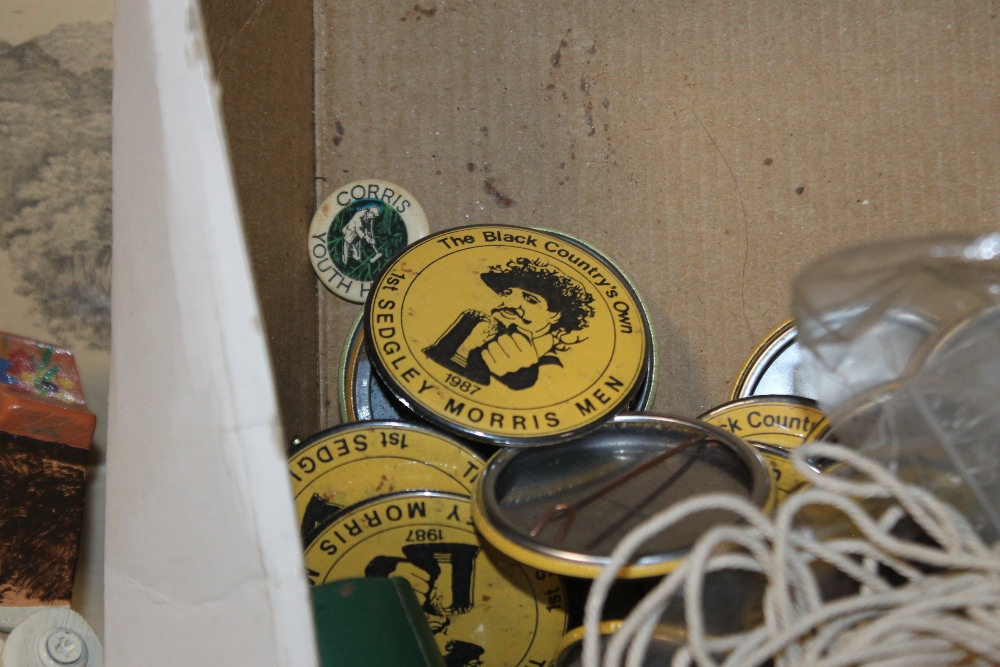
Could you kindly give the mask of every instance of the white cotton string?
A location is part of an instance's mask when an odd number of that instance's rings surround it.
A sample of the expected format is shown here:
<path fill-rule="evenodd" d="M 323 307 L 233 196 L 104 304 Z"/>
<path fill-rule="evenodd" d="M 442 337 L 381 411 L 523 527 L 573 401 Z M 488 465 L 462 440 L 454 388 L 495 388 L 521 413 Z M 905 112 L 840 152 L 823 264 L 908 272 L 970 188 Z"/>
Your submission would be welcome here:
<path fill-rule="evenodd" d="M 674 654 L 672 667 L 737 667 L 810 665 L 815 667 L 980 665 L 1000 663 L 1000 554 L 982 541 L 965 518 L 926 490 L 904 483 L 877 464 L 849 449 L 825 443 L 810 443 L 793 451 L 792 462 L 813 486 L 790 496 L 771 519 L 741 497 L 713 493 L 688 499 L 656 515 L 629 532 L 612 552 L 609 562 L 592 585 L 586 605 L 583 667 L 641 667 L 660 619 L 672 599 L 683 589 L 687 643 Z M 599 625 L 604 601 L 619 572 L 631 562 L 646 542 L 690 515 L 720 509 L 740 517 L 741 524 L 712 527 L 701 536 L 685 560 L 644 597 L 600 652 Z M 768 578 L 761 604 L 764 620 L 760 626 L 725 636 L 707 634 L 703 593 L 706 575 L 722 570 L 739 570 Z M 858 583 L 858 594 L 824 601 L 815 565 L 822 562 Z M 825 507 L 844 527 L 840 534 L 823 540 L 800 525 L 804 508 Z M 937 544 L 927 545 L 899 538 L 890 532 L 907 516 Z M 813 457 L 827 458 L 854 472 L 852 478 L 817 474 L 805 461 Z M 900 586 L 882 577 L 884 566 L 904 579 Z M 865 507 L 878 505 L 876 517 Z"/>

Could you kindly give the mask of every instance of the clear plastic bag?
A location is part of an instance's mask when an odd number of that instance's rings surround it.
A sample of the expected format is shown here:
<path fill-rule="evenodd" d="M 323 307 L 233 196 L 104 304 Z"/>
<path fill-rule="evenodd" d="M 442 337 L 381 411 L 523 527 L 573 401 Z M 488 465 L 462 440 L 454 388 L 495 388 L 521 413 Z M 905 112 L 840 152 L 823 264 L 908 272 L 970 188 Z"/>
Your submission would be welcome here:
<path fill-rule="evenodd" d="M 928 489 L 964 512 L 978 532 L 991 543 L 1000 537 L 1000 237 L 1000 233 L 977 237 L 938 237 L 852 248 L 827 256 L 806 269 L 794 284 L 794 307 L 803 368 L 833 426 L 832 438 L 878 460 L 900 478 Z"/>

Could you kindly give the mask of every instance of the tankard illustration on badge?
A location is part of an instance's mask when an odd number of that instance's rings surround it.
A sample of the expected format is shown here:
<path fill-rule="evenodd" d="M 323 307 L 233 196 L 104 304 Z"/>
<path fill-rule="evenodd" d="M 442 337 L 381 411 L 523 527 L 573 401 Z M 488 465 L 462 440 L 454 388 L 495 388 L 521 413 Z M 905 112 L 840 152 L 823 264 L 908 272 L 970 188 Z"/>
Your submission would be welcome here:
<path fill-rule="evenodd" d="M 472 595 L 473 590 L 476 558 L 480 551 L 479 546 L 463 543 L 422 543 L 402 546 L 402 557 L 396 556 L 380 555 L 373 558 L 365 569 L 365 577 L 378 577 L 401 576 L 410 582 L 422 603 L 422 608 L 427 615 L 429 625 L 434 634 L 446 634 L 451 621 L 450 616 L 469 613 L 475 604 Z M 470 667 L 483 664 L 478 659 L 485 652 L 482 646 L 458 640 L 450 640 L 446 646 L 445 663 L 450 667 Z"/>
<path fill-rule="evenodd" d="M 429 358 L 448 369 L 480 384 L 488 385 L 493 377 L 511 389 L 520 390 L 534 386 L 538 379 L 538 368 L 547 365 L 563 366 L 558 354 L 587 339 L 578 333 L 587 327 L 594 314 L 593 297 L 581 284 L 543 261 L 520 257 L 508 261 L 506 265 L 493 266 L 479 277 L 499 298 L 487 306 L 489 310 L 473 308 L 463 311 L 435 343 L 423 350 Z"/>

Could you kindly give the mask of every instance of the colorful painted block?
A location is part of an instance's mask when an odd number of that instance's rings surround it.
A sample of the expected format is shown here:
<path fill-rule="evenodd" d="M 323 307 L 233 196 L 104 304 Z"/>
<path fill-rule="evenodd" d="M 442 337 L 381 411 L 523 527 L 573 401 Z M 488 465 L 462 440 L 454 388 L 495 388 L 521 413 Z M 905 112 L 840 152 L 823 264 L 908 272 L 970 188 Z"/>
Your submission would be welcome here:
<path fill-rule="evenodd" d="M 0 509 L 0 606 L 68 605 L 72 588 L 83 512 L 85 463 L 96 424 L 96 416 L 87 410 L 77 369 L 71 352 L 67 349 L 9 334 L 0 333 Z"/>

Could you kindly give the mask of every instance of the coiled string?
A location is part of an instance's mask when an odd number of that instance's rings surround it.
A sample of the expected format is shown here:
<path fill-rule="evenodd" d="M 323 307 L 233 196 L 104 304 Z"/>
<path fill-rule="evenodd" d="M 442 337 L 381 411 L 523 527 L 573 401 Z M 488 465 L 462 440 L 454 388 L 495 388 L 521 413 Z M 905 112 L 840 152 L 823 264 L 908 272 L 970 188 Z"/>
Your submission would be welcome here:
<path fill-rule="evenodd" d="M 664 510 L 629 532 L 613 551 L 610 561 L 593 583 L 585 608 L 584 667 L 641 667 L 657 624 L 672 597 L 683 587 L 688 643 L 674 654 L 673 667 L 755 667 L 772 661 L 776 667 L 799 665 L 826 667 L 873 665 L 881 667 L 1000 664 L 1000 556 L 984 543 L 962 515 L 927 491 L 900 481 L 879 465 L 852 450 L 827 443 L 810 443 L 792 451 L 793 464 L 812 486 L 789 497 L 772 518 L 765 515 L 743 498 L 725 494 L 700 495 Z M 599 626 L 603 605 L 617 573 L 647 540 L 686 517 L 709 510 L 726 510 L 742 518 L 742 523 L 711 528 L 698 541 L 687 558 L 634 608 L 600 654 Z M 702 591 L 706 574 L 728 569 L 757 573 L 768 578 L 763 601 L 764 624 L 737 634 L 709 637 L 705 626 Z M 795 524 L 801 510 L 822 505 L 842 515 L 862 537 L 838 537 L 822 540 Z M 822 561 L 859 583 L 858 594 L 824 602 L 814 566 Z M 930 545 L 899 538 L 890 532 L 907 515 L 935 544 Z M 852 477 L 817 474 L 805 461 L 811 457 L 830 459 L 854 470 Z M 873 501 L 884 510 L 875 518 L 861 504 Z M 886 567 L 899 576 L 892 583 L 883 576 Z"/>

